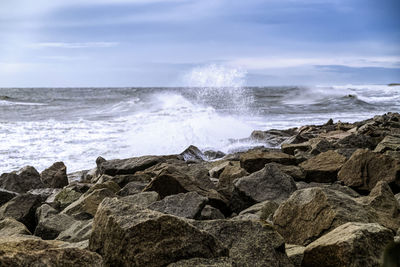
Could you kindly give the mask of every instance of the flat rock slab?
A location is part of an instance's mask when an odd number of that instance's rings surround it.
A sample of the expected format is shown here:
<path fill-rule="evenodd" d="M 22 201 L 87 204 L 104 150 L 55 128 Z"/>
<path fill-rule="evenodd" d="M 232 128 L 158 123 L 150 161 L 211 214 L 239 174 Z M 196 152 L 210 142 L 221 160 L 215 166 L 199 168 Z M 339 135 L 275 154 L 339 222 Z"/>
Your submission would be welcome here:
<path fill-rule="evenodd" d="M 144 157 L 139 157 L 124 159 L 118 159 L 105 161 L 98 163 L 98 168 L 99 174 L 105 174 L 113 176 L 117 175 L 132 174 L 138 171 L 142 171 L 157 164 L 165 161 L 165 159 L 161 157 L 155 156 L 142 156 Z"/>
<path fill-rule="evenodd" d="M 345 266 L 354 267 L 363 266 L 367 267 L 372 266 L 382 266 L 382 255 L 386 246 L 393 241 L 393 233 L 388 229 L 376 223 L 363 223 L 349 222 L 338 227 L 332 231 L 324 235 L 307 246 L 304 252 L 304 256 L 302 266 L 322 266 L 338 267 Z"/>
<path fill-rule="evenodd" d="M 259 150 L 251 150 L 247 152 L 240 155 L 240 163 L 241 167 L 245 169 L 247 172 L 252 173 L 260 170 L 264 168 L 265 164 L 273 162 L 282 164 L 287 165 L 296 165 L 296 158 L 291 155 L 285 153 L 279 152 L 271 152 Z"/>
<path fill-rule="evenodd" d="M 93 230 L 89 244 L 89 249 L 97 252 L 102 255 L 106 265 L 119 266 L 164 266 L 184 259 L 193 258 L 214 258 L 223 256 L 227 256 L 228 251 L 224 246 L 211 235 L 205 232 L 199 230 L 183 220 L 171 215 L 168 215 L 126 203 L 115 198 L 107 198 L 101 203 L 95 217 L 93 225 Z"/>
<path fill-rule="evenodd" d="M 305 180 L 308 182 L 323 182 L 327 183 L 336 181 L 338 172 L 346 161 L 346 157 L 345 157 L 338 153 L 331 150 L 326 152 L 321 153 L 316 156 L 305 161 L 300 164 L 300 167 L 304 169 L 305 175 Z"/>

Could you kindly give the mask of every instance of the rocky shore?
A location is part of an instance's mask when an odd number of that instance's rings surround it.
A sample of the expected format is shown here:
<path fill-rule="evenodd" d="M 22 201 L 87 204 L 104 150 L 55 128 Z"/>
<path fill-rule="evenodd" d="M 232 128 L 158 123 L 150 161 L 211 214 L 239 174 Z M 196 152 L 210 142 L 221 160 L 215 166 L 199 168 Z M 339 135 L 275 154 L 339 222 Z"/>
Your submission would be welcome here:
<path fill-rule="evenodd" d="M 27 166 L 15 172 L 3 173 L 0 178 L 0 266 L 257 266 L 400 266 L 400 113 L 389 113 L 363 121 L 351 123 L 329 121 L 323 125 L 311 125 L 284 130 L 254 131 L 248 139 L 266 143 L 266 147 L 259 147 L 243 152 L 226 155 L 217 151 L 202 152 L 193 145 L 178 155 L 152 156 L 107 160 L 99 156 L 95 169 L 68 174 L 64 163 L 56 162 L 40 174 L 33 166 Z M 265 148 L 274 143 L 278 148 Z"/>

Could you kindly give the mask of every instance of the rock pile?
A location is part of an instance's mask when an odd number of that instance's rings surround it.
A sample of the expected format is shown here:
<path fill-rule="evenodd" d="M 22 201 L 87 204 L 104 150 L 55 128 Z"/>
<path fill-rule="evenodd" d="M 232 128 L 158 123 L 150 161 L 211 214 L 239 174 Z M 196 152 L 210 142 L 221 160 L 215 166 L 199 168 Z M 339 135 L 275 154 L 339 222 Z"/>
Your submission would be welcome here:
<path fill-rule="evenodd" d="M 284 130 L 254 131 L 249 139 L 265 142 L 265 146 L 229 155 L 211 151 L 202 152 L 196 146 L 191 146 L 180 154 L 164 156 L 146 156 L 124 159 L 107 160 L 101 157 L 96 160 L 97 168 L 68 175 L 65 163 L 57 162 L 39 174 L 32 165 L 0 176 L 0 266 L 273 266 L 382 266 L 399 266 L 400 228 L 400 114 L 388 113 L 361 122 L 347 123 L 330 121 L 323 125 L 312 125 Z M 281 149 L 267 148 L 272 145 L 281 145 Z M 80 176 L 79 182 L 67 178 Z"/>

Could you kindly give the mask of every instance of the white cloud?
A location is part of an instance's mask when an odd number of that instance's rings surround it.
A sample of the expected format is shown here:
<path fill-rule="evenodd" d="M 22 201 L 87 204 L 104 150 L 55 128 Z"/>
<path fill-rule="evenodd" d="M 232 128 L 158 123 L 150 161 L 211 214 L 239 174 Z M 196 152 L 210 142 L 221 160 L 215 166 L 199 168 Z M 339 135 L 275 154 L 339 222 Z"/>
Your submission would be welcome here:
<path fill-rule="evenodd" d="M 108 48 L 116 46 L 120 44 L 117 42 L 42 42 L 38 43 L 34 43 L 27 46 L 35 48 L 65 48 L 69 49 L 86 48 Z"/>

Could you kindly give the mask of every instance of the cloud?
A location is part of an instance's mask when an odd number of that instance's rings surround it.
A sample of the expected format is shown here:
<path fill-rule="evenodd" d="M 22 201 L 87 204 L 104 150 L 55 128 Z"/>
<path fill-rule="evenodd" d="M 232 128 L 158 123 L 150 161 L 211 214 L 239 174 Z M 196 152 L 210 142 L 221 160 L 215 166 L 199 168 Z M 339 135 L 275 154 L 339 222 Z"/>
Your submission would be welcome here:
<path fill-rule="evenodd" d="M 69 49 L 90 48 L 108 48 L 117 46 L 120 44 L 117 42 L 42 42 L 38 43 L 34 43 L 27 46 L 35 48 L 63 48 Z"/>

